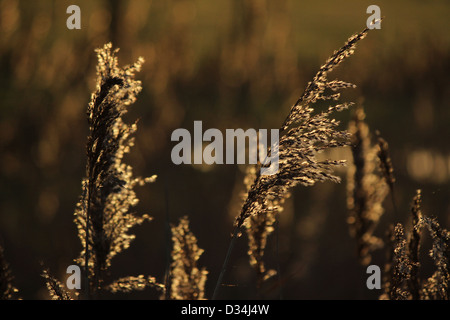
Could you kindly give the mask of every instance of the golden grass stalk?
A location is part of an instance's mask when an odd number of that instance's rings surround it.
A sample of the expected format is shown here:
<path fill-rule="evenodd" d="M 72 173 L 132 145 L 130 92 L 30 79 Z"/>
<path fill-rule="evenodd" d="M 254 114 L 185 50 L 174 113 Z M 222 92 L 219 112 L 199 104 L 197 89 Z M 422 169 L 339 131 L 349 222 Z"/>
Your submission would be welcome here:
<path fill-rule="evenodd" d="M 326 111 L 314 113 L 313 105 L 319 101 L 337 101 L 340 97 L 339 89 L 354 88 L 353 84 L 338 80 L 328 80 L 328 74 L 353 53 L 356 47 L 356 43 L 365 37 L 369 29 L 367 29 L 349 38 L 343 47 L 333 53 L 329 59 L 320 68 L 311 82 L 309 82 L 303 94 L 291 108 L 289 113 L 280 128 L 280 138 L 278 144 L 271 146 L 270 152 L 278 151 L 279 161 L 278 171 L 271 175 L 261 175 L 258 169 L 249 189 L 240 213 L 236 218 L 234 224 L 234 229 L 228 251 L 213 294 L 213 299 L 216 298 L 236 239 L 240 233 L 240 229 L 248 218 L 257 215 L 267 215 L 271 212 L 278 212 L 285 199 L 289 196 L 289 190 L 299 184 L 306 186 L 311 186 L 318 182 L 328 181 L 339 182 L 340 178 L 333 174 L 333 167 L 345 164 L 343 160 L 319 160 L 316 155 L 326 149 L 344 146 L 349 143 L 349 133 L 337 129 L 339 122 L 332 117 L 333 113 L 341 111 L 349 107 L 351 103 L 333 103 Z M 262 229 L 255 226 L 255 233 Z M 265 160 L 260 166 L 266 166 Z M 250 252 L 258 253 L 258 249 Z M 266 219 L 260 219 L 264 224 Z M 261 258 L 255 256 L 256 261 Z"/>
<path fill-rule="evenodd" d="M 427 300 L 431 299 L 436 300 L 450 300 L 450 231 L 443 229 L 435 218 L 423 216 L 419 222 L 419 226 L 424 227 L 429 231 L 433 242 L 432 248 L 429 252 L 430 257 L 433 259 L 436 269 L 432 276 L 425 281 L 422 287 L 421 294 L 423 298 Z"/>
<path fill-rule="evenodd" d="M 264 281 L 276 274 L 276 271 L 272 269 L 267 270 L 263 259 L 269 235 L 273 233 L 276 220 L 276 212 L 272 210 L 268 210 L 265 214 L 259 214 L 250 216 L 244 223 L 248 238 L 248 246 L 249 248 L 248 253 L 250 261 L 250 265 L 254 268 L 257 278 L 257 288 L 259 289 L 262 285 Z M 256 174 L 256 168 L 253 166 L 248 166 L 244 183 L 246 184 L 247 190 L 249 190 Z"/>
<path fill-rule="evenodd" d="M 411 274 L 410 279 L 408 284 L 411 295 L 413 300 L 417 300 L 420 299 L 420 283 L 419 272 L 420 262 L 419 258 L 421 235 L 420 228 L 419 224 L 422 218 L 421 202 L 422 202 L 421 194 L 421 190 L 417 190 L 415 195 L 413 199 L 413 204 L 411 208 L 412 224 L 412 228 L 411 235 L 409 241 L 409 252 L 411 263 Z"/>
<path fill-rule="evenodd" d="M 78 263 L 85 268 L 85 291 L 88 299 L 91 293 L 95 295 L 104 288 L 104 272 L 110 267 L 112 258 L 128 247 L 135 236 L 127 232 L 134 226 L 152 219 L 147 215 L 137 216 L 130 211 L 138 202 L 134 189 L 135 185 L 142 185 L 155 180 L 156 176 L 146 178 L 134 177 L 131 166 L 122 163 L 123 155 L 129 152 L 134 143 L 132 135 L 137 131 L 136 123 L 129 125 L 122 120 L 122 116 L 127 112 L 127 108 L 136 101 L 136 96 L 142 89 L 140 81 L 134 79 L 136 72 L 140 71 L 144 59 L 140 58 L 131 66 L 119 67 L 117 55 L 118 49 L 112 50 L 112 46 L 109 42 L 101 49 L 96 50 L 98 58 L 97 75 L 97 88 L 91 99 L 87 112 L 89 127 L 89 133 L 86 149 L 87 153 L 86 176 L 82 183 L 83 187 L 83 193 L 75 211 L 75 221 L 83 248 Z"/>
<path fill-rule="evenodd" d="M 383 243 L 382 239 L 374 235 L 374 232 L 384 211 L 383 202 L 388 192 L 388 188 L 384 179 L 380 177 L 377 154 L 378 146 L 372 146 L 369 128 L 365 121 L 365 114 L 362 107 L 358 107 L 355 111 L 354 120 L 349 123 L 349 131 L 352 135 L 351 148 L 353 159 L 353 163 L 348 167 L 347 192 L 348 223 L 351 236 L 357 241 L 357 255 L 359 260 L 362 265 L 366 265 L 370 263 L 371 259 L 371 252 L 382 247 Z"/>
<path fill-rule="evenodd" d="M 403 225 L 399 223 L 396 225 L 394 233 L 395 239 L 386 265 L 386 269 L 389 273 L 385 283 L 385 293 L 380 297 L 381 299 L 402 300 L 410 299 L 417 300 L 450 300 L 450 232 L 440 226 L 436 218 L 429 217 L 422 214 L 421 203 L 421 191 L 417 190 L 413 200 L 413 204 L 411 209 L 412 219 L 412 229 L 407 238 Z M 429 253 L 434 262 L 436 268 L 433 274 L 426 279 L 421 279 L 419 270 L 422 262 L 421 263 L 419 252 L 423 229 L 427 229 L 431 236 L 432 242 L 432 247 Z"/>
<path fill-rule="evenodd" d="M 201 300 L 205 299 L 205 285 L 207 278 L 208 271 L 204 268 L 198 268 L 198 261 L 204 250 L 197 246 L 197 240 L 193 233 L 189 230 L 189 221 L 187 217 L 183 217 L 177 226 L 172 226 L 172 235 L 173 245 L 171 271 L 171 299 L 182 300 Z"/>
<path fill-rule="evenodd" d="M 394 213 L 397 213 L 397 209 L 396 204 L 394 190 L 394 184 L 396 180 L 394 174 L 394 170 L 389 150 L 389 145 L 385 139 L 381 137 L 380 132 L 377 130 L 376 132 L 379 149 L 377 154 L 379 159 L 380 167 L 382 173 L 385 179 L 385 180 L 389 187 L 394 211 Z"/>

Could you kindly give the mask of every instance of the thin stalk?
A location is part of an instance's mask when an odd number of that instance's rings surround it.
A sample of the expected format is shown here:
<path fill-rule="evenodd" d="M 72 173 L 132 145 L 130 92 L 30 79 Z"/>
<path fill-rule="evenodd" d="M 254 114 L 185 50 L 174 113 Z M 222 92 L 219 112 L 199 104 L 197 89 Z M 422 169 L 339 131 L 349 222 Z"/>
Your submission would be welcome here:
<path fill-rule="evenodd" d="M 166 300 L 170 300 L 171 292 L 170 293 L 171 287 L 171 276 L 170 272 L 171 256 L 171 230 L 170 225 L 169 206 L 168 191 L 167 178 L 165 181 L 165 198 L 166 210 L 165 214 L 166 234 L 166 263 L 165 286 L 165 298 Z"/>
<path fill-rule="evenodd" d="M 218 280 L 216 284 L 212 298 L 212 300 L 216 300 L 217 298 L 218 292 L 221 285 L 226 269 L 227 269 L 230 257 L 235 244 L 235 242 L 238 237 L 239 227 L 236 226 L 233 232 L 231 239 L 225 259 L 219 276 Z"/>

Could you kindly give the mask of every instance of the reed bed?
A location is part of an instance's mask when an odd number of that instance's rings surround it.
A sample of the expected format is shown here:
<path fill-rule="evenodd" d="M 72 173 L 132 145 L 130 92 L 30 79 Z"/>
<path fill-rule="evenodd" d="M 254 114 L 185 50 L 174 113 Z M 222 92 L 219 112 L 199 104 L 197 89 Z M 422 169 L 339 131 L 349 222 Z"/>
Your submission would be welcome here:
<path fill-rule="evenodd" d="M 135 238 L 131 228 L 153 220 L 149 215 L 133 212 L 139 201 L 135 188 L 156 181 L 156 175 L 145 178 L 135 177 L 131 166 L 123 162 L 124 155 L 132 151 L 138 122 L 127 124 L 122 117 L 135 102 L 143 85 L 135 78 L 145 60 L 141 57 L 134 64 L 120 67 L 115 49 L 110 42 L 96 51 L 98 59 L 96 88 L 87 109 L 89 132 L 86 145 L 86 165 L 81 194 L 74 215 L 82 250 L 73 262 L 83 269 L 83 284 L 80 292 L 67 289 L 47 268 L 43 267 L 42 276 L 52 299 L 62 300 L 85 299 L 102 299 L 109 293 L 130 293 L 137 290 L 155 290 L 162 299 L 189 300 L 218 299 L 236 242 L 246 233 L 249 263 L 256 275 L 256 287 L 259 291 L 267 280 L 276 277 L 281 280 L 280 268 L 268 268 L 265 262 L 267 243 L 276 230 L 286 201 L 295 187 L 309 187 L 321 182 L 339 183 L 342 179 L 335 172 L 335 168 L 347 165 L 347 223 L 356 247 L 355 259 L 364 266 L 371 264 L 373 252 L 384 251 L 386 258 L 383 290 L 379 299 L 450 299 L 450 232 L 440 226 L 438 220 L 422 212 L 422 192 L 417 190 L 410 210 L 411 222 L 409 229 L 399 222 L 391 223 L 388 232 L 378 229 L 386 211 L 385 200 L 390 192 L 393 212 L 399 212 L 394 194 L 396 180 L 388 142 L 379 132 L 373 135 L 365 120 L 365 114 L 362 104 L 353 109 L 353 117 L 348 124 L 348 130 L 343 129 L 335 114 L 354 106 L 354 102 L 340 102 L 342 90 L 356 88 L 354 84 L 340 80 L 329 80 L 328 75 L 354 53 L 356 46 L 370 31 L 365 29 L 351 37 L 321 66 L 300 97 L 291 107 L 286 118 L 279 128 L 280 136 L 279 142 L 271 146 L 267 155 L 277 152 L 279 156 L 279 170 L 270 175 L 261 175 L 261 169 L 268 165 L 264 162 L 248 167 L 243 183 L 245 187 L 242 205 L 235 218 L 229 246 L 210 298 L 206 290 L 209 273 L 199 257 L 210 254 L 199 247 L 198 240 L 190 229 L 189 217 L 183 217 L 178 224 L 170 226 L 170 260 L 164 281 L 148 275 L 130 276 L 107 282 L 108 275 L 115 257 L 129 247 Z M 0 299 L 17 299 L 21 292 L 14 287 L 14 279 L 0 246 Z M 426 231 L 430 235 L 431 247 L 429 254 L 436 268 L 431 276 L 427 277 L 421 273 L 423 236 Z M 343 159 L 323 159 L 318 155 L 335 148 L 347 148 L 351 150 L 352 160 L 349 164 Z M 323 111 L 318 104 L 329 104 Z"/>

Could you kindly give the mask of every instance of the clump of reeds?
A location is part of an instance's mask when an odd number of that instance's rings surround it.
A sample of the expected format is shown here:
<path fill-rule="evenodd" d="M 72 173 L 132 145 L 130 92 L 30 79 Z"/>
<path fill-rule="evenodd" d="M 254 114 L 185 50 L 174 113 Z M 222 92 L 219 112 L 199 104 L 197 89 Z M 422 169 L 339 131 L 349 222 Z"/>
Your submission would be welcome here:
<path fill-rule="evenodd" d="M 347 220 L 350 230 L 350 234 L 357 240 L 357 255 L 361 264 L 366 265 L 371 261 L 371 252 L 382 247 L 383 243 L 382 239 L 374 235 L 374 232 L 384 211 L 383 202 L 388 192 L 388 187 L 386 181 L 378 169 L 384 167 L 379 163 L 386 163 L 376 156 L 381 154 L 388 159 L 390 159 L 386 154 L 385 148 L 379 149 L 379 145 L 373 145 L 371 139 L 370 131 L 365 119 L 365 114 L 363 109 L 360 105 L 355 111 L 354 118 L 349 124 L 349 131 L 351 135 L 351 148 L 353 160 L 348 169 L 347 186 L 347 200 L 348 216 Z M 388 165 L 384 165 L 388 173 Z"/>
<path fill-rule="evenodd" d="M 353 84 L 338 80 L 328 80 L 328 74 L 353 53 L 356 47 L 356 43 L 367 35 L 368 28 L 361 32 L 349 38 L 345 45 L 335 52 L 321 67 L 311 82 L 309 82 L 303 94 L 291 108 L 288 115 L 280 128 L 279 143 L 272 145 L 268 153 L 278 152 L 279 161 L 278 171 L 271 175 L 261 175 L 259 169 L 253 177 L 240 213 L 236 218 L 234 224 L 235 228 L 226 258 L 214 292 L 213 298 L 217 296 L 217 292 L 222 280 L 234 242 L 247 219 L 254 217 L 253 222 L 247 230 L 250 239 L 260 239 L 251 243 L 249 251 L 252 263 L 256 269 L 257 273 L 262 274 L 261 261 L 267 237 L 271 232 L 274 219 L 270 217 L 280 211 L 284 201 L 289 195 L 290 189 L 299 184 L 306 186 L 311 186 L 318 182 L 328 181 L 339 182 L 340 178 L 333 174 L 333 168 L 345 164 L 344 160 L 319 160 L 317 154 L 327 149 L 349 145 L 349 134 L 344 130 L 338 130 L 339 121 L 332 117 L 333 113 L 347 109 L 352 103 L 336 103 L 340 96 L 339 90 L 347 88 L 355 88 Z M 326 111 L 315 112 L 313 105 L 319 101 L 333 101 Z M 264 160 L 257 169 L 268 166 Z"/>
<path fill-rule="evenodd" d="M 413 203 L 411 211 L 412 219 L 411 230 L 408 235 L 405 235 L 405 230 L 401 222 L 396 225 L 390 254 L 390 258 L 387 262 L 387 275 L 385 285 L 385 293 L 379 298 L 383 299 L 400 300 L 412 299 L 417 300 L 450 300 L 450 232 L 442 228 L 435 218 L 431 218 L 422 214 L 421 205 L 421 191 L 417 190 Z M 432 242 L 432 248 L 428 255 L 433 259 L 436 270 L 428 279 L 421 279 L 419 270 L 421 265 L 419 252 L 423 229 L 427 229 L 431 236 Z"/>
<path fill-rule="evenodd" d="M 8 300 L 13 299 L 16 294 L 18 291 L 13 285 L 12 283 L 13 279 L 9 266 L 4 256 L 4 250 L 2 246 L 0 244 L 0 300 Z"/>
<path fill-rule="evenodd" d="M 205 285 L 207 278 L 208 271 L 204 268 L 198 268 L 198 261 L 204 250 L 197 246 L 197 240 L 193 233 L 189 230 L 189 221 L 187 217 L 183 217 L 177 226 L 172 226 L 172 238 L 173 244 L 172 255 L 172 261 L 170 273 L 171 284 L 170 293 L 170 298 L 180 300 L 201 300 L 205 299 Z"/>
<path fill-rule="evenodd" d="M 154 285 L 153 278 L 139 277 L 122 279 L 110 285 L 104 285 L 105 273 L 110 266 L 113 257 L 128 247 L 135 236 L 129 233 L 129 229 L 151 219 L 148 215 L 138 216 L 130 211 L 138 202 L 134 189 L 135 186 L 154 181 L 156 177 L 142 178 L 133 176 L 132 167 L 122 162 L 124 155 L 129 152 L 134 143 L 132 135 L 137 131 L 136 122 L 130 125 L 124 122 L 122 118 L 127 111 L 128 106 L 134 103 L 137 95 L 141 90 L 141 82 L 134 79 L 136 72 L 140 71 L 143 59 L 139 58 L 137 62 L 130 66 L 119 67 L 117 55 L 118 49 L 112 50 L 112 46 L 109 42 L 101 49 L 96 50 L 98 58 L 97 75 L 97 88 L 90 101 L 87 112 L 89 132 L 86 150 L 87 154 L 86 177 L 82 182 L 83 192 L 75 212 L 75 221 L 83 248 L 77 263 L 85 268 L 85 288 L 86 296 L 98 296 L 99 290 L 108 289 L 114 292 L 120 290 L 140 289 L 145 285 Z"/>

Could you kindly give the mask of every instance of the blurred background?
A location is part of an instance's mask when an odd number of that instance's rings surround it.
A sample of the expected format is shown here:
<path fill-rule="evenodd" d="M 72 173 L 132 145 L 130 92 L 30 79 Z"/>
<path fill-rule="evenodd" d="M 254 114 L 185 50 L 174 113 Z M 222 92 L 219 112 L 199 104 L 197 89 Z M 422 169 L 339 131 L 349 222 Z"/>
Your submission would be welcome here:
<path fill-rule="evenodd" d="M 398 211 L 395 215 L 388 197 L 377 234 L 383 237 L 388 224 L 400 222 L 408 224 L 410 204 L 417 188 L 423 189 L 423 213 L 436 216 L 443 227 L 450 228 L 450 82 L 450 34 L 448 30 L 450 4 L 447 0 L 347 1 L 243 0 L 224 1 L 188 0 L 154 1 L 49 1 L 0 0 L 0 239 L 21 297 L 25 299 L 48 299 L 42 274 L 42 263 L 64 282 L 66 269 L 79 254 L 81 247 L 73 217 L 85 171 L 85 145 L 87 133 L 86 108 L 95 86 L 96 49 L 111 41 L 119 50 L 120 65 L 133 63 L 141 55 L 146 61 L 137 78 L 143 82 L 143 90 L 126 116 L 129 122 L 139 118 L 136 145 L 125 159 L 139 176 L 159 175 L 155 183 L 136 189 L 140 202 L 136 209 L 139 214 L 147 213 L 154 217 L 153 221 L 133 229 L 137 237 L 129 249 L 114 258 L 110 278 L 139 274 L 152 275 L 163 283 L 166 261 L 164 214 L 169 213 L 171 223 L 177 223 L 180 216 L 188 215 L 199 245 L 205 251 L 198 263 L 209 270 L 205 296 L 211 297 L 228 245 L 234 217 L 239 213 L 244 172 L 242 167 L 235 165 L 207 166 L 173 165 L 170 158 L 172 131 L 177 128 L 193 129 L 193 120 L 202 120 L 204 131 L 208 128 L 278 128 L 321 64 L 352 35 L 365 28 L 368 5 L 378 4 L 384 17 L 381 30 L 373 30 L 358 46 L 355 54 L 328 77 L 355 83 L 358 87 L 344 96 L 364 105 L 370 130 L 378 130 L 389 143 L 397 180 L 396 189 Z M 296 187 L 280 219 L 278 257 L 275 237 L 268 238 L 267 267 L 274 268 L 279 264 L 284 281 L 282 287 L 268 287 L 258 296 L 255 287 L 255 275 L 248 262 L 245 234 L 237 243 L 219 298 L 249 299 L 260 298 L 277 299 L 281 290 L 283 299 L 376 299 L 382 292 L 366 289 L 366 269 L 358 264 L 355 241 L 350 237 L 347 224 L 345 170 L 340 170 L 341 184 L 323 183 L 310 188 Z M 70 3 L 81 7 L 81 30 L 68 30 L 66 8 Z M 150 289 L 131 295 L 114 297 L 157 300 L 158 295 Z M 337 115 L 345 127 L 351 117 L 351 110 Z M 374 254 L 373 264 L 384 264 L 384 251 Z M 349 150 L 343 149 L 332 155 L 338 158 L 348 158 Z"/>

